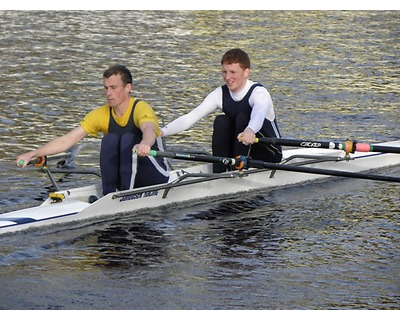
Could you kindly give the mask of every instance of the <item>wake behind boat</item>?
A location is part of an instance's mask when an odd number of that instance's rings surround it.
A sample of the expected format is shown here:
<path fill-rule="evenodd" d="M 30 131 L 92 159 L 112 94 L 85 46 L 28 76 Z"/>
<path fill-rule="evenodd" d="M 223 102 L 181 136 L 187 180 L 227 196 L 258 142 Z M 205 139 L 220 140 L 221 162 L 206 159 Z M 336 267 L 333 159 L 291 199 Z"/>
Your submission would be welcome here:
<path fill-rule="evenodd" d="M 363 152 L 357 152 L 355 146 L 351 145 L 352 149 L 340 150 L 339 145 L 322 150 L 320 145 L 309 143 L 307 148 L 289 149 L 283 151 L 283 161 L 279 164 L 266 163 L 248 160 L 252 167 L 216 174 L 212 172 L 212 162 L 219 162 L 226 163 L 235 160 L 210 156 L 198 156 L 185 153 L 167 152 L 162 155 L 171 157 L 208 163 L 172 171 L 168 183 L 112 193 L 102 196 L 100 184 L 57 191 L 53 193 L 39 206 L 5 213 L 0 215 L 0 234 L 14 232 L 30 228 L 94 219 L 128 212 L 138 214 L 144 210 L 192 201 L 228 196 L 255 190 L 265 190 L 293 185 L 334 176 L 376 180 L 392 182 L 400 182 L 400 178 L 377 175 L 363 172 L 393 166 L 400 165 L 400 140 L 391 142 L 378 144 L 374 147 L 377 152 L 370 152 L 363 147 Z M 379 152 L 388 150 L 393 153 Z"/>

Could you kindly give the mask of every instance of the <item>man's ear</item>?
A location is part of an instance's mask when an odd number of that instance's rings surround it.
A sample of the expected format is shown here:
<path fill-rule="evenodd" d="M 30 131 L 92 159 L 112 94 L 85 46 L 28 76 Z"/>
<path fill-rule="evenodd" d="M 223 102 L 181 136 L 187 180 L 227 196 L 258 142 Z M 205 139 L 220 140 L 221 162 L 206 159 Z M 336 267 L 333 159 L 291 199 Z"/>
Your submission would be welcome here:
<path fill-rule="evenodd" d="M 125 87 L 126 92 L 128 93 L 132 91 L 133 87 L 134 86 L 130 83 L 128 83 Z"/>

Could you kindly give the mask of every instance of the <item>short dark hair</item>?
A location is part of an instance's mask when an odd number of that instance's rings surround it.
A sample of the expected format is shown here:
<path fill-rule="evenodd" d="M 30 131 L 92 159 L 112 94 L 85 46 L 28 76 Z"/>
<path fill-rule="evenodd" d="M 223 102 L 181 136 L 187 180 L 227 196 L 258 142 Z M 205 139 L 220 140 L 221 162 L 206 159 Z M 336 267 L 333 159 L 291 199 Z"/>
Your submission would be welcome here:
<path fill-rule="evenodd" d="M 243 69 L 250 68 L 250 59 L 247 53 L 241 49 L 237 48 L 233 48 L 235 49 L 228 50 L 222 57 L 221 61 L 221 65 L 225 63 L 230 64 L 237 63 L 241 64 L 240 65 Z"/>
<path fill-rule="evenodd" d="M 132 77 L 131 73 L 127 67 L 123 65 L 117 64 L 115 64 L 104 71 L 103 76 L 103 78 L 108 78 L 112 76 L 113 75 L 121 75 L 121 79 L 122 81 L 125 85 L 130 84 L 132 84 Z"/>

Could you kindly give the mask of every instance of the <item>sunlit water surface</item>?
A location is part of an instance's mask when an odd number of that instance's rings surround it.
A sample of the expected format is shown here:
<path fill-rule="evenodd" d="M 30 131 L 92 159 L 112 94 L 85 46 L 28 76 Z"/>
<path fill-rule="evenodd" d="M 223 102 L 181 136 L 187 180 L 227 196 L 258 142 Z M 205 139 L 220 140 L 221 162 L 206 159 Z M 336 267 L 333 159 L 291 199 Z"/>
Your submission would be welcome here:
<path fill-rule="evenodd" d="M 350 137 L 367 143 L 400 139 L 398 105 L 400 88 L 399 73 L 399 12 L 369 12 L 205 11 L 43 12 L 1 11 L 0 28 L 2 67 L 0 105 L 0 195 L 1 212 L 38 204 L 47 194 L 48 178 L 34 169 L 20 170 L 14 166 L 15 155 L 40 145 L 74 127 L 89 110 L 103 103 L 102 71 L 115 62 L 126 64 L 134 74 L 134 95 L 149 102 L 164 121 L 168 122 L 197 106 L 209 91 L 222 84 L 219 63 L 222 54 L 229 48 L 240 47 L 248 51 L 252 59 L 252 79 L 264 83 L 272 94 L 283 137 L 342 141 Z M 0 309 L 398 309 L 400 305 L 400 209 L 399 184 L 345 179 L 335 179 L 327 182 L 247 194 L 213 203 L 194 204 L 125 215 L 109 219 L 2 236 L 0 254 Z M 210 150 L 212 118 L 202 120 L 187 132 L 168 138 L 168 146 L 176 148 Z M 98 169 L 99 139 L 87 138 L 75 163 L 85 168 Z M 95 176 L 72 176 L 63 181 L 66 186 L 79 186 L 97 180 Z M 399 168 L 389 168 L 381 174 L 400 176 Z"/>

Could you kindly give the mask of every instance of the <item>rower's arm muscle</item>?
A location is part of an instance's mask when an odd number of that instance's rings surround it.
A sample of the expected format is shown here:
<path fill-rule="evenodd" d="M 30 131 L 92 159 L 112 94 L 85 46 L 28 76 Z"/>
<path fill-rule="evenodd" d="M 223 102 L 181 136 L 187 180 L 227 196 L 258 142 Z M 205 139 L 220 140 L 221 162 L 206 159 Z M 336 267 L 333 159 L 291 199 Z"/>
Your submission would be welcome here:
<path fill-rule="evenodd" d="M 53 154 L 63 152 L 77 143 L 85 137 L 86 133 L 81 126 L 79 126 L 72 130 L 63 136 L 57 137 L 43 146 L 36 150 L 39 150 L 44 153 L 37 156 Z"/>
<path fill-rule="evenodd" d="M 33 156 L 36 157 L 47 155 L 55 154 L 66 151 L 69 148 L 76 144 L 86 136 L 86 133 L 80 125 L 63 136 L 57 137 L 52 140 L 46 144 L 33 151 Z"/>
<path fill-rule="evenodd" d="M 61 136 L 56 138 L 44 145 L 32 151 L 27 152 L 18 156 L 16 160 L 17 166 L 21 166 L 23 169 L 27 165 L 32 158 L 37 157 L 55 154 L 58 153 L 63 152 L 77 143 L 85 137 L 86 133 L 83 128 L 80 126 Z"/>
<path fill-rule="evenodd" d="M 140 125 L 140 128 L 143 134 L 142 135 L 142 140 L 140 143 L 140 144 L 144 144 L 149 146 L 150 147 L 155 143 L 156 135 L 156 128 L 153 122 L 145 122 Z"/>

